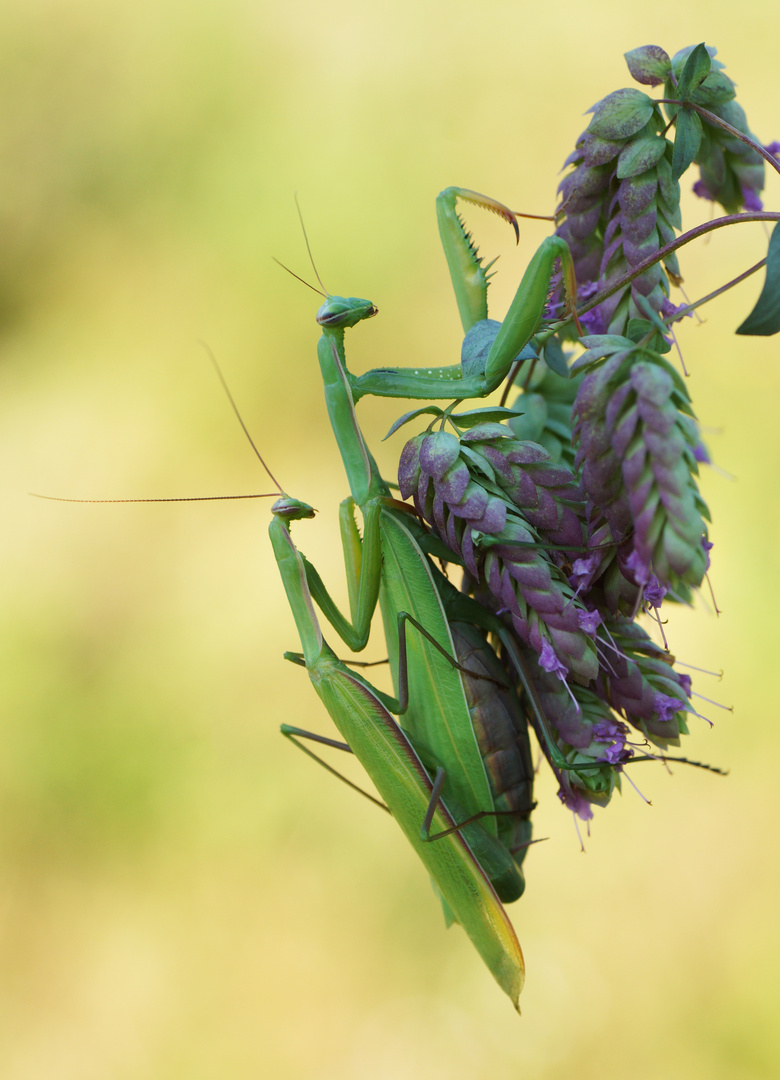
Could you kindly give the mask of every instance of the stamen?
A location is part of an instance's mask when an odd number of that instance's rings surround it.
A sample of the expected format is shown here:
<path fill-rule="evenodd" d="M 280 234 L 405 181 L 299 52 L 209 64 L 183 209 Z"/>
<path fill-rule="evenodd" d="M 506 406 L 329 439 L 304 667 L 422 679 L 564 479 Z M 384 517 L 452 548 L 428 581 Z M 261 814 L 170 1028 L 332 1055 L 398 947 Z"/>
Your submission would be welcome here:
<path fill-rule="evenodd" d="M 652 802 L 644 795 L 631 778 L 625 769 L 620 769 L 621 773 L 628 781 L 640 797 L 648 806 L 652 806 Z"/>

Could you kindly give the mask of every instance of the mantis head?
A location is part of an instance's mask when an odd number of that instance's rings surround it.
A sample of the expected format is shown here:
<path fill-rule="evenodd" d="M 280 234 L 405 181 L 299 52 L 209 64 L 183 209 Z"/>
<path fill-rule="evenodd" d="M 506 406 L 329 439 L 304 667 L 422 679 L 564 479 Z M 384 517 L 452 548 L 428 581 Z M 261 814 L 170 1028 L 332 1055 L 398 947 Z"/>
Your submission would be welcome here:
<path fill-rule="evenodd" d="M 314 518 L 316 512 L 310 505 L 288 496 L 282 496 L 273 505 L 271 509 L 275 517 L 279 517 L 289 521 Z"/>
<path fill-rule="evenodd" d="M 336 296 L 329 296 L 318 311 L 316 317 L 317 323 L 323 327 L 338 329 L 351 327 L 363 320 L 375 316 L 378 310 L 372 302 L 364 299 L 352 297 L 348 298 Z"/>

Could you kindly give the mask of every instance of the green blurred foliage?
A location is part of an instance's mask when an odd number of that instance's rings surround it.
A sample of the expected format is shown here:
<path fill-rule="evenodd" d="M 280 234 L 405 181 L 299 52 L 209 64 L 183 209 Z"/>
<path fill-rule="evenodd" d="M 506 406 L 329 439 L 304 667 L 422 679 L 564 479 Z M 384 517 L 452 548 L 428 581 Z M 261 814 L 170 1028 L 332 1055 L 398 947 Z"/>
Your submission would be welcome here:
<path fill-rule="evenodd" d="M 394 826 L 291 750 L 276 733 L 281 720 L 327 729 L 304 675 L 280 659 L 296 642 L 265 536 L 265 503 L 77 507 L 28 499 L 27 490 L 91 498 L 231 493 L 268 487 L 227 408 L 198 342 L 205 339 L 221 360 L 250 427 L 286 488 L 321 511 L 297 536 L 329 582 L 343 582 L 335 517 L 346 488 L 323 410 L 314 355 L 316 298 L 275 266 L 272 254 L 311 278 L 292 197 L 298 190 L 320 272 L 332 291 L 371 297 L 381 316 L 349 336 L 350 361 L 356 370 L 412 355 L 439 364 L 458 354 L 460 331 L 436 234 L 432 199 L 448 183 L 474 187 L 535 213 L 551 212 L 558 171 L 595 100 L 629 81 L 621 53 L 651 41 L 672 50 L 704 38 L 719 47 L 757 133 L 777 139 L 776 7 L 759 3 L 749 26 L 702 3 L 653 5 L 653 19 L 618 2 L 537 8 L 508 2 L 286 3 L 36 0 L 0 12 L 0 169 L 3 500 L 2 709 L 0 751 L 0 1073 L 11 1080 L 207 1078 L 494 1077 L 772 1077 L 780 1066 L 777 1030 L 777 730 L 772 703 L 780 527 L 776 489 L 778 357 L 775 342 L 733 338 L 761 286 L 755 278 L 679 331 L 695 403 L 717 463 L 703 481 L 715 519 L 713 583 L 723 615 L 716 620 L 706 597 L 667 628 L 673 648 L 686 663 L 727 671 L 722 683 L 697 675 L 695 688 L 736 708 L 733 715 L 707 705 L 691 754 L 732 768 L 727 780 L 688 770 L 633 772 L 652 809 L 630 791 L 596 820 L 584 856 L 548 777 L 541 777 L 536 833 L 551 838 L 528 855 L 528 892 L 513 911 L 529 974 L 518 1021 L 458 929 L 445 932 L 432 892 Z M 757 227 L 714 236 L 680 256 L 690 295 L 701 296 L 760 257 L 766 236 Z M 527 223 L 516 251 L 500 222 L 472 220 L 486 253 L 503 253 L 491 300 L 500 317 L 545 225 Z M 379 444 L 399 406 L 366 401 L 360 415 L 388 473 L 401 443 Z M 691 197 L 687 220 L 703 220 L 709 208 Z M 769 177 L 766 205 L 778 207 L 778 182 Z"/>

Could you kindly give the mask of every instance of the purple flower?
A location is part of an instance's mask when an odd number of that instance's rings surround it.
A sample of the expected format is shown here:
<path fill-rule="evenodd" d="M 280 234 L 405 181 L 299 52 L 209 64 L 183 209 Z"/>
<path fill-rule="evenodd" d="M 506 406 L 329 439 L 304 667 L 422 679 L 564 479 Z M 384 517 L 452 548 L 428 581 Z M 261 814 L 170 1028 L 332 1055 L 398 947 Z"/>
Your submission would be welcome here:
<path fill-rule="evenodd" d="M 599 721 L 592 725 L 592 732 L 593 738 L 597 743 L 610 742 L 616 738 L 623 735 L 622 726 L 616 720 L 605 720 Z"/>
<path fill-rule="evenodd" d="M 554 674 L 563 681 L 565 681 L 568 671 L 566 667 L 557 657 L 551 645 L 547 640 L 543 640 L 540 652 L 539 663 L 542 668 L 549 673 Z"/>
<path fill-rule="evenodd" d="M 689 675 L 682 673 L 678 673 L 678 679 L 683 690 L 688 698 L 690 698 L 692 689 L 692 680 Z"/>
<path fill-rule="evenodd" d="M 709 570 L 711 563 L 709 552 L 714 546 L 712 542 L 705 538 L 702 538 L 702 546 L 706 554 L 706 570 Z"/>
<path fill-rule="evenodd" d="M 663 722 L 671 721 L 675 715 L 684 708 L 683 703 L 676 697 L 658 692 L 654 695 L 653 704 L 657 714 L 657 719 Z"/>
<path fill-rule="evenodd" d="M 692 190 L 699 197 L 711 201 L 715 201 L 715 196 L 707 187 L 704 181 L 700 179 L 694 183 Z"/>
<path fill-rule="evenodd" d="M 651 577 L 649 566 L 643 560 L 635 549 L 626 560 L 626 566 L 633 574 L 636 580 L 639 585 L 646 585 Z"/>
<path fill-rule="evenodd" d="M 699 441 L 694 447 L 693 451 L 695 460 L 700 464 L 711 464 L 711 459 L 706 446 L 703 442 Z"/>
<path fill-rule="evenodd" d="M 584 795 L 579 789 L 564 781 L 558 791 L 558 796 L 565 807 L 572 811 L 582 820 L 588 821 L 593 818 L 593 811 L 590 804 Z"/>
<path fill-rule="evenodd" d="M 744 209 L 748 211 L 760 211 L 763 207 L 763 203 L 754 190 L 746 184 L 742 184 L 741 188 L 743 196 L 743 201 Z"/>
<path fill-rule="evenodd" d="M 623 724 L 613 720 L 603 720 L 593 725 L 592 730 L 593 740 L 596 742 L 609 744 L 604 753 L 604 760 L 611 764 L 617 764 L 629 756 L 631 752 L 626 752 L 625 745 L 627 729 Z"/>
<path fill-rule="evenodd" d="M 627 755 L 625 750 L 624 743 L 617 741 L 605 749 L 604 760 L 610 764 L 619 764 Z"/>
<path fill-rule="evenodd" d="M 668 590 L 661 585 L 657 577 L 652 573 L 649 580 L 644 589 L 644 600 L 653 607 L 659 608 Z"/>
<path fill-rule="evenodd" d="M 595 610 L 578 611 L 578 621 L 581 628 L 591 636 L 595 636 L 598 627 L 602 621 L 601 615 Z"/>
<path fill-rule="evenodd" d="M 661 315 L 665 318 L 672 316 L 676 316 L 679 312 L 684 311 L 686 305 L 675 305 L 665 296 L 661 305 Z M 693 314 L 691 311 L 686 312 L 686 316 L 692 318 Z"/>
<path fill-rule="evenodd" d="M 779 158 L 780 156 L 780 142 L 774 141 L 763 148 L 774 157 Z"/>
<path fill-rule="evenodd" d="M 586 557 L 575 560 L 572 567 L 572 573 L 569 579 L 570 583 L 577 589 L 587 589 L 590 585 L 594 575 L 600 563 L 600 555 L 595 552 Z"/>

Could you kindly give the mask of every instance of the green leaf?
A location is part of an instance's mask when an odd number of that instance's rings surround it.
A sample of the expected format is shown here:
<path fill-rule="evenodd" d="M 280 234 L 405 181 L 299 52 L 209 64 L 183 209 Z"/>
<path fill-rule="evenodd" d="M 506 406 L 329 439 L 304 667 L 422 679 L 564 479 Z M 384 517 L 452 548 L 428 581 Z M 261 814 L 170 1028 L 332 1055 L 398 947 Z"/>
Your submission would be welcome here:
<path fill-rule="evenodd" d="M 593 335 L 582 339 L 582 343 L 589 346 L 586 351 L 576 360 L 571 369 L 573 373 L 578 372 L 592 363 L 621 352 L 627 353 L 633 349 L 635 344 L 631 339 L 618 335 Z"/>
<path fill-rule="evenodd" d="M 648 45 L 630 51 L 624 54 L 630 72 L 633 78 L 640 83 L 652 86 L 659 85 L 667 78 L 671 69 L 671 61 L 667 53 L 660 46 Z"/>
<path fill-rule="evenodd" d="M 466 443 L 461 442 L 460 447 L 460 453 L 474 468 L 482 472 L 488 479 L 492 483 L 496 483 L 496 476 L 495 471 L 490 463 L 481 454 L 477 452 Z"/>
<path fill-rule="evenodd" d="M 672 176 L 674 180 L 678 180 L 694 160 L 698 151 L 702 137 L 702 124 L 699 115 L 687 109 L 679 111 L 676 121 L 675 137 L 672 164 Z"/>
<path fill-rule="evenodd" d="M 625 88 L 613 92 L 596 104 L 593 108 L 594 115 L 588 127 L 588 132 L 601 138 L 615 140 L 625 140 L 636 134 L 651 119 L 655 106 L 653 99 L 633 88 Z"/>
<path fill-rule="evenodd" d="M 766 265 L 766 276 L 763 288 L 755 307 L 735 333 L 742 335 L 770 336 L 780 332 L 780 222 L 774 228 L 770 240 Z"/>
<path fill-rule="evenodd" d="M 626 331 L 628 337 L 636 344 L 644 337 L 651 332 L 653 328 L 650 322 L 643 318 L 634 318 L 628 320 Z"/>
<path fill-rule="evenodd" d="M 709 75 L 712 67 L 711 59 L 705 46 L 702 42 L 692 50 L 686 61 L 678 81 L 676 96 L 681 101 L 689 100 L 693 91 L 701 85 Z"/>
<path fill-rule="evenodd" d="M 736 93 L 734 84 L 730 78 L 721 72 L 717 71 L 712 71 L 703 84 L 691 93 L 691 100 L 696 103 L 708 108 L 722 104 L 734 98 Z"/>
<path fill-rule="evenodd" d="M 663 202 L 665 215 L 671 225 L 678 229 L 682 228 L 680 205 L 680 187 L 678 181 L 673 178 L 671 164 L 666 154 L 657 164 L 656 169 L 659 193 Z M 668 147 L 673 151 L 672 144 L 667 143 Z"/>
<path fill-rule="evenodd" d="M 581 338 L 581 343 L 589 349 L 602 348 L 605 350 L 602 355 L 607 355 L 611 352 L 618 351 L 632 345 L 632 342 L 624 336 L 611 334 L 605 334 L 603 335 L 588 335 Z"/>
<path fill-rule="evenodd" d="M 618 156 L 624 144 L 622 140 L 616 140 L 602 139 L 589 132 L 584 139 L 582 145 L 582 151 L 585 165 L 590 168 L 600 166 L 608 163 Z"/>
<path fill-rule="evenodd" d="M 643 313 L 661 335 L 665 335 L 669 332 L 669 328 L 663 321 L 658 313 L 652 306 L 648 299 L 644 296 L 637 293 L 634 297 L 635 304 Z"/>
<path fill-rule="evenodd" d="M 653 135 L 631 140 L 626 143 L 618 158 L 617 169 L 617 179 L 623 179 L 637 176 L 653 168 L 665 153 L 666 143 L 665 138 L 658 135 Z"/>
<path fill-rule="evenodd" d="M 404 425 L 418 416 L 426 414 L 430 414 L 436 416 L 445 416 L 444 410 L 434 405 L 428 405 L 408 412 L 400 417 L 392 426 L 383 440 L 384 441 L 392 435 Z"/>
<path fill-rule="evenodd" d="M 544 347 L 542 356 L 545 363 L 549 369 L 562 378 L 569 380 L 570 374 L 567 359 L 559 342 L 556 338 L 552 338 L 547 341 Z"/>
<path fill-rule="evenodd" d="M 484 423 L 498 423 L 522 414 L 520 410 L 499 406 L 492 406 L 450 414 L 448 419 L 457 427 L 463 429 L 470 429 Z"/>
<path fill-rule="evenodd" d="M 468 442 L 475 442 L 492 440 L 505 437 L 514 438 L 514 433 L 507 425 L 498 423 L 490 423 L 486 422 L 475 426 L 465 435 L 461 438 Z"/>
<path fill-rule="evenodd" d="M 686 60 L 696 46 L 686 46 L 675 54 L 672 58 L 672 69 L 678 79 Z M 707 53 L 710 57 L 712 66 L 714 70 L 723 70 L 725 66 L 723 63 L 716 59 L 717 49 L 713 46 L 706 46 Z"/>

